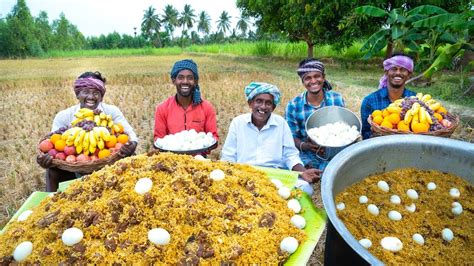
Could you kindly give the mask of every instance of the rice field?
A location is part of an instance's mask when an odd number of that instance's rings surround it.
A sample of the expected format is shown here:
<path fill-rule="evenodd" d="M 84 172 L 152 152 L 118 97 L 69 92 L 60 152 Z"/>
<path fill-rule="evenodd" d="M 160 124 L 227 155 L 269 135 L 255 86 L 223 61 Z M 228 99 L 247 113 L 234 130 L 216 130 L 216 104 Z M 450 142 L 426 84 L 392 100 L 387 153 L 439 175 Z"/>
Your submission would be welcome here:
<path fill-rule="evenodd" d="M 251 81 L 262 81 L 275 84 L 282 90 L 282 105 L 276 108 L 275 113 L 283 114 L 286 103 L 292 98 L 304 90 L 295 72 L 298 60 L 216 55 L 192 54 L 108 57 L 89 57 L 17 60 L 0 60 L 0 115 L 0 229 L 4 225 L 32 192 L 44 190 L 44 170 L 36 164 L 36 146 L 40 138 L 50 131 L 53 118 L 57 112 L 78 103 L 71 88 L 76 77 L 86 71 L 100 71 L 107 79 L 107 91 L 104 97 L 104 102 L 118 106 L 140 137 L 137 153 L 144 153 L 152 148 L 154 117 L 155 106 L 174 93 L 176 89 L 171 83 L 169 73 L 174 61 L 186 58 L 192 58 L 198 63 L 200 75 L 200 84 L 203 96 L 215 106 L 217 113 L 219 140 L 220 146 L 210 154 L 213 159 L 219 158 L 220 147 L 224 142 L 229 124 L 233 117 L 249 111 L 242 89 Z M 377 67 L 364 65 L 351 68 L 343 67 L 329 60 L 326 64 L 328 80 L 334 85 L 334 89 L 342 93 L 349 109 L 359 114 L 361 99 L 377 86 L 381 73 Z M 467 140 L 474 140 L 474 133 L 469 125 L 462 124 L 452 137 Z M 322 262 L 322 245 L 319 244 L 311 260 L 316 263 Z M 320 197 L 316 194 L 314 198 L 316 206 L 322 207 Z M 315 190 L 319 192 L 319 184 L 315 184 Z"/>

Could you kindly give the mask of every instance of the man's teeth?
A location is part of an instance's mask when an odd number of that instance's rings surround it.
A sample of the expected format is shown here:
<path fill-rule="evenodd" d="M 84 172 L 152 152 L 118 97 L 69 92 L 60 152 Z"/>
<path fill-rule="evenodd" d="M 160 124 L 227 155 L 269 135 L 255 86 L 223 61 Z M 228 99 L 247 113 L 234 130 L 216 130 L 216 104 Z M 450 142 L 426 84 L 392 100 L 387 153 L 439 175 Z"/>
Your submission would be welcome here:
<path fill-rule="evenodd" d="M 265 112 L 260 110 L 258 110 L 259 113 L 264 114 L 265 114 Z"/>

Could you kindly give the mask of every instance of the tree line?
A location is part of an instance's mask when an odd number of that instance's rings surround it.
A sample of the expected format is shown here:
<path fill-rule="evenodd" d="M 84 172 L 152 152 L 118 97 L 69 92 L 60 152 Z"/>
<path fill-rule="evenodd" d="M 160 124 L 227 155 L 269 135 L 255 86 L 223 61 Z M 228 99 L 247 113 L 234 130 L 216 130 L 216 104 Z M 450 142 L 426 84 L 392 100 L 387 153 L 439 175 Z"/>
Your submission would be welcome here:
<path fill-rule="evenodd" d="M 217 31 L 211 33 L 211 26 L 213 22 L 207 12 L 203 11 L 198 13 L 187 3 L 181 12 L 171 5 L 166 5 L 161 13 L 152 6 L 144 10 L 140 27 L 135 29 L 133 36 L 114 32 L 105 35 L 86 37 L 62 14 L 50 24 L 47 13 L 43 11 L 36 17 L 32 16 L 24 0 L 19 0 L 5 19 L 0 19 L 0 57 L 15 57 L 38 56 L 51 50 L 108 49 L 178 46 L 184 47 L 193 44 L 233 42 L 243 40 L 272 40 L 307 43 L 307 55 L 312 58 L 314 45 L 330 44 L 336 49 L 342 49 L 349 46 L 355 41 L 366 40 L 363 49 L 366 58 L 370 58 L 385 48 L 387 57 L 394 50 L 409 50 L 424 68 L 437 60 L 442 49 L 449 52 L 443 63 L 463 50 L 472 50 L 473 11 L 471 1 L 461 0 L 393 0 L 387 1 L 377 0 L 363 1 L 363 5 L 356 1 L 329 0 L 325 1 L 284 1 L 262 0 L 236 0 L 241 13 L 235 28 L 231 28 L 231 16 L 224 10 L 217 20 Z M 256 27 L 251 27 L 251 19 Z M 437 64 L 438 69 L 443 64 Z"/>
<path fill-rule="evenodd" d="M 144 12 L 140 29 L 134 28 L 134 35 L 122 34 L 115 32 L 105 35 L 86 37 L 66 17 L 62 12 L 59 17 L 50 24 L 48 15 L 45 11 L 41 11 L 36 18 L 32 16 L 25 0 L 18 0 L 16 4 L 5 18 L 0 19 L 0 57 L 16 57 L 39 56 L 51 50 L 109 49 L 132 48 L 176 46 L 186 46 L 193 44 L 231 42 L 243 40 L 257 40 L 256 33 L 250 30 L 249 18 L 245 16 L 239 18 L 235 29 L 231 29 L 231 17 L 227 11 L 223 11 L 217 21 L 217 32 L 211 32 L 212 21 L 207 12 L 202 11 L 198 14 L 188 3 L 181 12 L 171 5 L 165 6 L 161 15 L 153 6 L 148 7 Z M 173 37 L 178 30 L 182 31 L 179 37 Z"/>

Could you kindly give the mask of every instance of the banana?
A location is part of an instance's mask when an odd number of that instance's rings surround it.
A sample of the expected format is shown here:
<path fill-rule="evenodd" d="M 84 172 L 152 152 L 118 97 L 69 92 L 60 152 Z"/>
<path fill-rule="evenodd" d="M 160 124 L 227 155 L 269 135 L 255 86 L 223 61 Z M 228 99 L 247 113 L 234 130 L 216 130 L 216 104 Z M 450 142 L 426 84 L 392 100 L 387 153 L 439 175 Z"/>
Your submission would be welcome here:
<path fill-rule="evenodd" d="M 99 150 L 103 150 L 105 147 L 105 143 L 101 138 L 97 143 L 97 148 L 98 146 Z"/>
<path fill-rule="evenodd" d="M 428 111 L 425 110 L 426 114 L 426 116 L 427 120 L 430 125 L 433 124 L 433 121 L 430 114 L 429 115 Z"/>
<path fill-rule="evenodd" d="M 112 121 L 112 115 L 111 114 L 108 114 L 107 113 L 106 118 L 108 121 Z"/>
<path fill-rule="evenodd" d="M 78 145 L 80 146 L 75 146 L 76 152 L 78 154 L 80 154 L 82 151 L 82 145 Z"/>
<path fill-rule="evenodd" d="M 74 141 L 74 146 L 76 147 L 76 151 L 79 146 L 81 146 L 81 152 L 82 150 L 82 145 L 83 139 L 85 135 L 86 131 L 81 128 L 79 129 L 81 129 L 76 137 Z M 80 153 L 79 151 L 78 153 Z"/>
<path fill-rule="evenodd" d="M 74 119 L 71 123 L 72 126 L 74 126 L 78 123 L 84 119 L 81 118 L 78 118 Z"/>
<path fill-rule="evenodd" d="M 426 123 L 427 120 L 426 115 L 427 115 L 426 111 L 424 107 L 421 107 L 419 111 L 419 116 L 421 124 L 422 123 Z"/>
<path fill-rule="evenodd" d="M 74 127 L 69 134 L 69 135 L 66 141 L 66 145 L 70 146 L 74 145 L 74 143 L 75 139 L 81 130 L 83 128 L 75 127 Z"/>
<path fill-rule="evenodd" d="M 404 120 L 405 124 L 409 124 L 411 121 L 413 117 L 412 111 L 410 108 L 406 113 L 404 117 Z"/>
<path fill-rule="evenodd" d="M 404 100 L 405 99 L 398 99 L 393 102 L 393 103 L 397 105 L 398 106 L 400 106 Z"/>
<path fill-rule="evenodd" d="M 412 106 L 411 111 L 412 109 L 412 114 L 414 115 L 418 114 L 420 108 L 420 104 L 417 102 L 415 102 Z"/>
<path fill-rule="evenodd" d="M 422 101 L 426 103 L 428 100 L 432 99 L 432 96 L 430 94 L 426 94 L 421 98 L 421 102 Z"/>
<path fill-rule="evenodd" d="M 70 131 L 71 133 L 72 128 L 71 128 L 67 130 L 61 135 L 61 139 L 66 140 L 69 136 Z"/>
<path fill-rule="evenodd" d="M 94 117 L 94 121 L 96 125 L 100 125 L 101 120 L 99 115 L 95 115 Z"/>
<path fill-rule="evenodd" d="M 104 120 L 102 119 L 106 119 L 106 114 L 102 112 L 99 114 L 100 118 L 100 119 Z"/>
<path fill-rule="evenodd" d="M 83 141 L 82 146 L 83 151 L 87 156 L 89 152 L 89 132 L 86 132 L 84 136 L 84 137 Z"/>
<path fill-rule="evenodd" d="M 112 127 L 114 124 L 115 123 L 111 120 L 109 120 L 107 124 L 107 127 L 112 128 Z"/>
<path fill-rule="evenodd" d="M 116 124 L 114 124 L 113 127 L 114 132 L 119 133 L 120 133 L 120 127 Z"/>
<path fill-rule="evenodd" d="M 429 105 L 429 108 L 434 111 L 436 111 L 441 107 L 441 103 L 437 102 L 436 103 Z"/>
<path fill-rule="evenodd" d="M 427 101 L 424 103 L 428 106 L 437 102 L 436 101 L 435 99 L 431 99 Z"/>
<path fill-rule="evenodd" d="M 423 95 L 421 92 L 416 94 L 416 98 L 420 99 L 421 100 L 423 96 Z"/>
<path fill-rule="evenodd" d="M 93 131 L 90 131 L 89 134 L 89 151 L 92 155 L 95 152 L 97 144 L 95 136 Z"/>
<path fill-rule="evenodd" d="M 108 130 L 104 127 L 99 127 L 100 132 L 101 130 L 100 135 L 101 137 L 105 142 L 110 141 L 110 134 Z"/>
<path fill-rule="evenodd" d="M 102 120 L 100 125 L 99 126 L 103 127 L 107 127 L 107 120 Z"/>

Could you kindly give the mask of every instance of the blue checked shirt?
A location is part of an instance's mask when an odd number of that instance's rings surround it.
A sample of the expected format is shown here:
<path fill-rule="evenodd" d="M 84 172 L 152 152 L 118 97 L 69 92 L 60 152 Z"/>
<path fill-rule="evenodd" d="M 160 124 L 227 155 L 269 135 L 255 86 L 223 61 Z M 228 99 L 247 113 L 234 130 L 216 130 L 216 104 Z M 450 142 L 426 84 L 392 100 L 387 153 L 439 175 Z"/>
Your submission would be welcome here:
<path fill-rule="evenodd" d="M 362 132 L 363 139 L 368 139 L 371 135 L 371 131 L 370 126 L 367 120 L 373 111 L 378 110 L 382 110 L 386 108 L 391 102 L 388 95 L 388 91 L 387 87 L 383 87 L 365 97 L 362 102 L 361 105 Z M 405 88 L 401 98 L 403 98 L 416 95 L 416 93 Z"/>
<path fill-rule="evenodd" d="M 285 113 L 285 118 L 288 123 L 292 133 L 293 137 L 306 142 L 308 136 L 305 127 L 306 121 L 313 112 L 318 109 L 327 106 L 339 106 L 344 107 L 344 102 L 341 94 L 333 91 L 324 91 L 324 99 L 320 105 L 321 106 L 313 106 L 307 102 L 307 91 L 297 96 L 288 103 Z M 328 162 L 317 158 L 313 152 L 308 151 L 306 152 L 300 152 L 300 156 L 305 166 L 308 166 L 319 169 L 324 170 Z"/>

